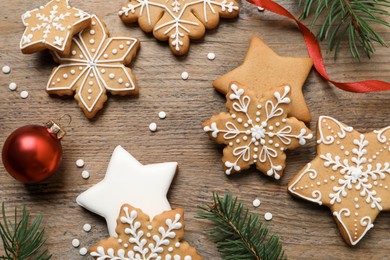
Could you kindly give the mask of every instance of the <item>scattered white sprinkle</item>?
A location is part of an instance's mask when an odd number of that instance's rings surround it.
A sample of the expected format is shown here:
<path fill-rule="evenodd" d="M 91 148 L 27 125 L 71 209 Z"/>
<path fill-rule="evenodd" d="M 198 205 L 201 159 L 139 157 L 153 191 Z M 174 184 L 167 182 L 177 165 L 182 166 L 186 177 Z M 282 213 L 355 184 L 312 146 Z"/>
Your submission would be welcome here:
<path fill-rule="evenodd" d="M 76 166 L 80 168 L 84 166 L 84 161 L 82 159 L 78 159 L 76 162 Z"/>
<path fill-rule="evenodd" d="M 77 239 L 73 239 L 72 242 L 72 246 L 76 248 L 80 246 L 80 241 Z"/>
<path fill-rule="evenodd" d="M 160 119 L 165 119 L 166 117 L 166 113 L 164 111 L 160 111 L 158 115 Z"/>
<path fill-rule="evenodd" d="M 87 248 L 83 247 L 79 250 L 80 255 L 84 256 L 85 255 L 86 255 L 88 251 Z"/>
<path fill-rule="evenodd" d="M 17 84 L 15 82 L 11 82 L 9 85 L 9 89 L 13 91 L 15 91 L 17 88 Z"/>
<path fill-rule="evenodd" d="M 29 92 L 27 91 L 23 91 L 20 93 L 20 97 L 24 99 L 25 99 L 29 96 Z"/>
<path fill-rule="evenodd" d="M 272 217 L 272 213 L 268 212 L 266 214 L 265 212 L 264 218 L 266 221 L 270 221 L 271 220 L 273 216 Z"/>
<path fill-rule="evenodd" d="M 189 73 L 187 72 L 182 72 L 181 77 L 183 80 L 187 80 L 189 77 Z"/>
<path fill-rule="evenodd" d="M 149 126 L 150 131 L 154 132 L 157 131 L 157 124 L 153 122 L 153 124 L 152 122 Z"/>
<path fill-rule="evenodd" d="M 83 229 L 86 233 L 87 232 L 91 231 L 92 228 L 90 224 L 85 224 L 83 225 Z"/>
<path fill-rule="evenodd" d="M 89 172 L 85 170 L 81 172 L 83 173 L 81 174 L 83 179 L 88 179 L 90 176 Z"/>
<path fill-rule="evenodd" d="M 258 11 L 261 12 L 265 11 L 265 9 L 261 7 L 257 7 Z"/>
<path fill-rule="evenodd" d="M 257 199 L 253 200 L 253 206 L 255 207 L 259 207 L 261 203 L 261 201 L 260 200 L 256 198 Z"/>
<path fill-rule="evenodd" d="M 8 66 L 6 65 L 2 67 L 2 72 L 5 74 L 9 74 L 11 72 L 11 68 Z"/>
<path fill-rule="evenodd" d="M 211 52 L 207 54 L 207 58 L 210 60 L 214 60 L 216 57 L 215 53 L 211 53 Z"/>

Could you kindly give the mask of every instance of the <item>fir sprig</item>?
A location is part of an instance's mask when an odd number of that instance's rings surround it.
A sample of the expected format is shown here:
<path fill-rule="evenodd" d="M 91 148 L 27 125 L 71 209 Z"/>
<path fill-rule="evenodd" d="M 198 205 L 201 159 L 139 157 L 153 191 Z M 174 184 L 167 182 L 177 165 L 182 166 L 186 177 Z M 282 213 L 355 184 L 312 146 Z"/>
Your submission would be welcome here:
<path fill-rule="evenodd" d="M 300 0 L 301 5 L 303 2 L 303 11 L 301 18 L 306 18 L 314 11 L 314 15 L 312 25 L 312 29 L 321 19 L 321 24 L 316 36 L 321 40 L 328 40 L 327 47 L 328 51 L 334 51 L 334 55 L 335 59 L 341 43 L 347 37 L 350 51 L 353 57 L 359 59 L 362 53 L 369 57 L 375 52 L 375 48 L 374 43 L 376 42 L 383 46 L 387 46 L 382 37 L 373 28 L 373 24 L 381 24 L 390 28 L 390 23 L 382 18 L 385 17 L 390 17 L 390 13 L 385 9 L 390 7 L 390 1 L 386 0 Z"/>
<path fill-rule="evenodd" d="M 230 194 L 226 194 L 222 198 L 217 194 L 213 194 L 213 205 L 199 207 L 201 210 L 196 217 L 202 219 L 206 219 L 212 221 L 215 225 L 207 229 L 212 241 L 216 243 L 217 247 L 223 258 L 228 260 L 253 259 L 259 260 L 278 259 L 284 259 L 286 258 L 280 242 L 278 236 L 274 234 L 270 234 L 270 229 L 261 222 L 258 214 L 249 214 L 249 209 L 244 206 L 242 202 L 238 202 L 237 196 L 234 200 Z"/>
<path fill-rule="evenodd" d="M 47 239 L 43 237 L 44 230 L 41 226 L 42 217 L 40 215 L 30 222 L 30 215 L 24 207 L 23 209 L 21 219 L 18 218 L 18 213 L 16 207 L 14 214 L 14 222 L 12 223 L 6 216 L 5 207 L 3 202 L 2 207 L 2 223 L 0 220 L 0 238 L 2 239 L 5 255 L 0 256 L 0 259 L 5 260 L 23 260 L 27 259 L 44 260 L 50 259 L 52 257 L 47 255 L 47 248 L 42 249 Z"/>

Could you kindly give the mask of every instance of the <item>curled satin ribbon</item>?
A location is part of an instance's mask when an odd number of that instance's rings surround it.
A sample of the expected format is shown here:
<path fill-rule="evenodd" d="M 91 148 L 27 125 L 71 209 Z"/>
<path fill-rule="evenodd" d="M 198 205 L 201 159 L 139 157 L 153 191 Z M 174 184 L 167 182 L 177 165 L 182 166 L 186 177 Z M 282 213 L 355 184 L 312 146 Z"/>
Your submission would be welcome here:
<path fill-rule="evenodd" d="M 326 80 L 331 83 L 335 86 L 345 91 L 361 93 L 376 92 L 390 90 L 390 83 L 378 80 L 368 80 L 353 82 L 340 82 L 330 79 L 325 67 L 319 44 L 314 35 L 308 28 L 283 7 L 277 3 L 270 0 L 246 0 L 249 2 L 257 6 L 265 9 L 269 11 L 283 16 L 294 20 L 297 24 L 304 38 L 309 55 L 313 61 L 315 68 L 320 75 Z"/>

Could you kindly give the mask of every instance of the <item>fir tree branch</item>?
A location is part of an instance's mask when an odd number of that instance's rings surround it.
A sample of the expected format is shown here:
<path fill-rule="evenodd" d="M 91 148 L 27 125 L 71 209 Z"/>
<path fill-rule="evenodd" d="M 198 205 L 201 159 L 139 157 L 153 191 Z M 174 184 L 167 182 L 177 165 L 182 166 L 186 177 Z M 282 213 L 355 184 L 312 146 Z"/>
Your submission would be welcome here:
<path fill-rule="evenodd" d="M 52 257 L 47 255 L 48 251 L 47 248 L 42 249 L 47 239 L 43 237 L 44 228 L 40 228 L 43 217 L 39 216 L 33 220 L 30 225 L 30 214 L 23 208 L 21 219 L 18 219 L 18 213 L 15 207 L 14 218 L 13 224 L 6 216 L 4 203 L 2 203 L 2 214 L 3 222 L 0 221 L 0 237 L 3 243 L 3 247 L 6 255 L 0 256 L 0 260 L 23 260 L 27 259 L 42 260 L 47 260 Z"/>
<path fill-rule="evenodd" d="M 328 51 L 334 51 L 335 60 L 343 39 L 347 38 L 351 54 L 355 58 L 360 59 L 361 53 L 363 53 L 370 58 L 375 51 L 374 42 L 378 43 L 383 46 L 387 46 L 383 39 L 373 28 L 373 24 L 380 24 L 390 28 L 390 23 L 383 18 L 390 17 L 389 11 L 387 10 L 390 6 L 390 0 L 301 0 L 299 4 L 303 4 L 303 11 L 300 18 L 304 19 L 310 16 L 314 9 L 314 15 L 312 23 L 312 27 L 318 23 L 318 19 L 321 18 L 321 24 L 316 36 L 321 40 L 328 40 L 327 47 Z"/>
<path fill-rule="evenodd" d="M 261 222 L 258 214 L 249 214 L 249 209 L 245 207 L 242 202 L 238 202 L 237 197 L 233 199 L 231 195 L 227 194 L 222 198 L 217 194 L 213 193 L 213 204 L 208 206 L 200 207 L 201 211 L 197 214 L 197 218 L 210 220 L 216 224 L 212 227 L 207 229 L 212 241 L 216 243 L 218 250 L 226 260 L 253 259 L 259 260 L 272 259 L 286 259 L 285 255 L 277 235 L 270 234 L 270 229 Z"/>

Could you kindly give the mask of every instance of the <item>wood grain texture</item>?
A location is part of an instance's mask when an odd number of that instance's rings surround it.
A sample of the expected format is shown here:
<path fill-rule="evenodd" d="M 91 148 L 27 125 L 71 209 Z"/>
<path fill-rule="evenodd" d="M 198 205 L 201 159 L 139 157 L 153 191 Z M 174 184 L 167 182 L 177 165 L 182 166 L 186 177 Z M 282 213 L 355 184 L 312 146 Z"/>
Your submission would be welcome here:
<path fill-rule="evenodd" d="M 261 206 L 252 211 L 262 215 L 271 211 L 274 219 L 267 224 L 279 234 L 289 259 L 390 259 L 390 213 L 380 213 L 374 227 L 355 248 L 348 247 L 342 239 L 330 212 L 327 208 L 293 198 L 287 192 L 286 184 L 315 154 L 315 142 L 311 141 L 308 145 L 287 153 L 287 165 L 282 181 L 276 181 L 251 169 L 239 175 L 228 177 L 224 175 L 221 163 L 222 148 L 209 139 L 200 126 L 203 121 L 225 109 L 225 98 L 213 89 L 211 83 L 217 77 L 240 65 L 245 54 L 250 37 L 255 33 L 281 55 L 307 55 L 303 39 L 293 23 L 269 13 L 261 13 L 247 3 L 241 3 L 242 8 L 239 19 L 232 21 L 223 20 L 217 29 L 208 32 L 203 40 L 192 42 L 189 55 L 178 58 L 173 56 L 166 43 L 157 42 L 151 35 L 143 33 L 137 26 L 125 26 L 118 17 L 117 12 L 125 1 L 89 0 L 73 0 L 73 5 L 88 12 L 97 14 L 105 21 L 112 35 L 126 35 L 139 38 L 141 42 L 141 50 L 131 67 L 140 87 L 140 94 L 136 97 L 110 97 L 104 108 L 92 122 L 86 118 L 73 98 L 48 97 L 44 87 L 55 64 L 48 52 L 23 56 L 18 46 L 24 28 L 20 18 L 22 13 L 44 3 L 40 0 L 28 1 L 2 1 L 0 13 L 0 67 L 7 64 L 13 69 L 9 75 L 0 74 L 0 147 L 9 134 L 18 127 L 28 124 L 40 124 L 66 113 L 72 116 L 72 124 L 67 128 L 68 134 L 63 140 L 64 155 L 63 162 L 56 175 L 44 183 L 36 186 L 26 187 L 12 179 L 0 165 L 0 197 L 9 208 L 26 206 L 34 215 L 42 213 L 49 237 L 48 244 L 54 259 L 82 259 L 77 250 L 72 247 L 71 242 L 74 237 L 80 239 L 82 245 L 88 247 L 107 236 L 107 230 L 103 219 L 79 207 L 75 201 L 76 196 L 103 178 L 113 149 L 120 144 L 144 164 L 168 161 L 178 161 L 180 169 L 170 188 L 169 200 L 173 208 L 182 207 L 186 213 L 186 240 L 198 249 L 205 259 L 221 259 L 215 247 L 202 230 L 209 224 L 194 218 L 198 205 L 211 201 L 212 192 L 230 191 L 249 206 L 257 196 L 261 201 Z M 330 115 L 363 132 L 390 125 L 390 92 L 367 94 L 354 94 L 341 91 L 323 81 L 316 72 L 312 71 L 304 87 L 304 94 L 313 119 L 310 128 L 314 129 L 319 115 Z M 337 62 L 330 53 L 325 59 L 329 73 L 335 80 L 356 80 L 371 79 L 390 80 L 389 49 L 379 47 L 374 58 L 357 63 L 351 58 L 345 42 Z M 88 181 L 81 178 L 82 169 L 76 168 L 75 161 L 81 157 L 86 163 L 84 168 L 92 174 Z M 279 0 L 282 5 L 297 14 L 297 1 Z M 390 41 L 390 31 L 378 26 L 386 42 Z M 152 122 L 158 123 L 158 131 L 152 134 L 147 127 Z M 20 99 L 19 92 L 27 89 L 31 95 L 26 99 Z M 93 228 L 90 233 L 83 232 L 82 226 L 89 222 Z M 8 89 L 9 82 L 18 83 L 18 90 L 13 92 Z M 191 77 L 184 82 L 179 75 L 186 70 Z M 167 117 L 164 121 L 157 117 L 160 110 L 167 112 Z M 215 52 L 216 58 L 213 62 L 207 59 L 207 52 Z"/>

